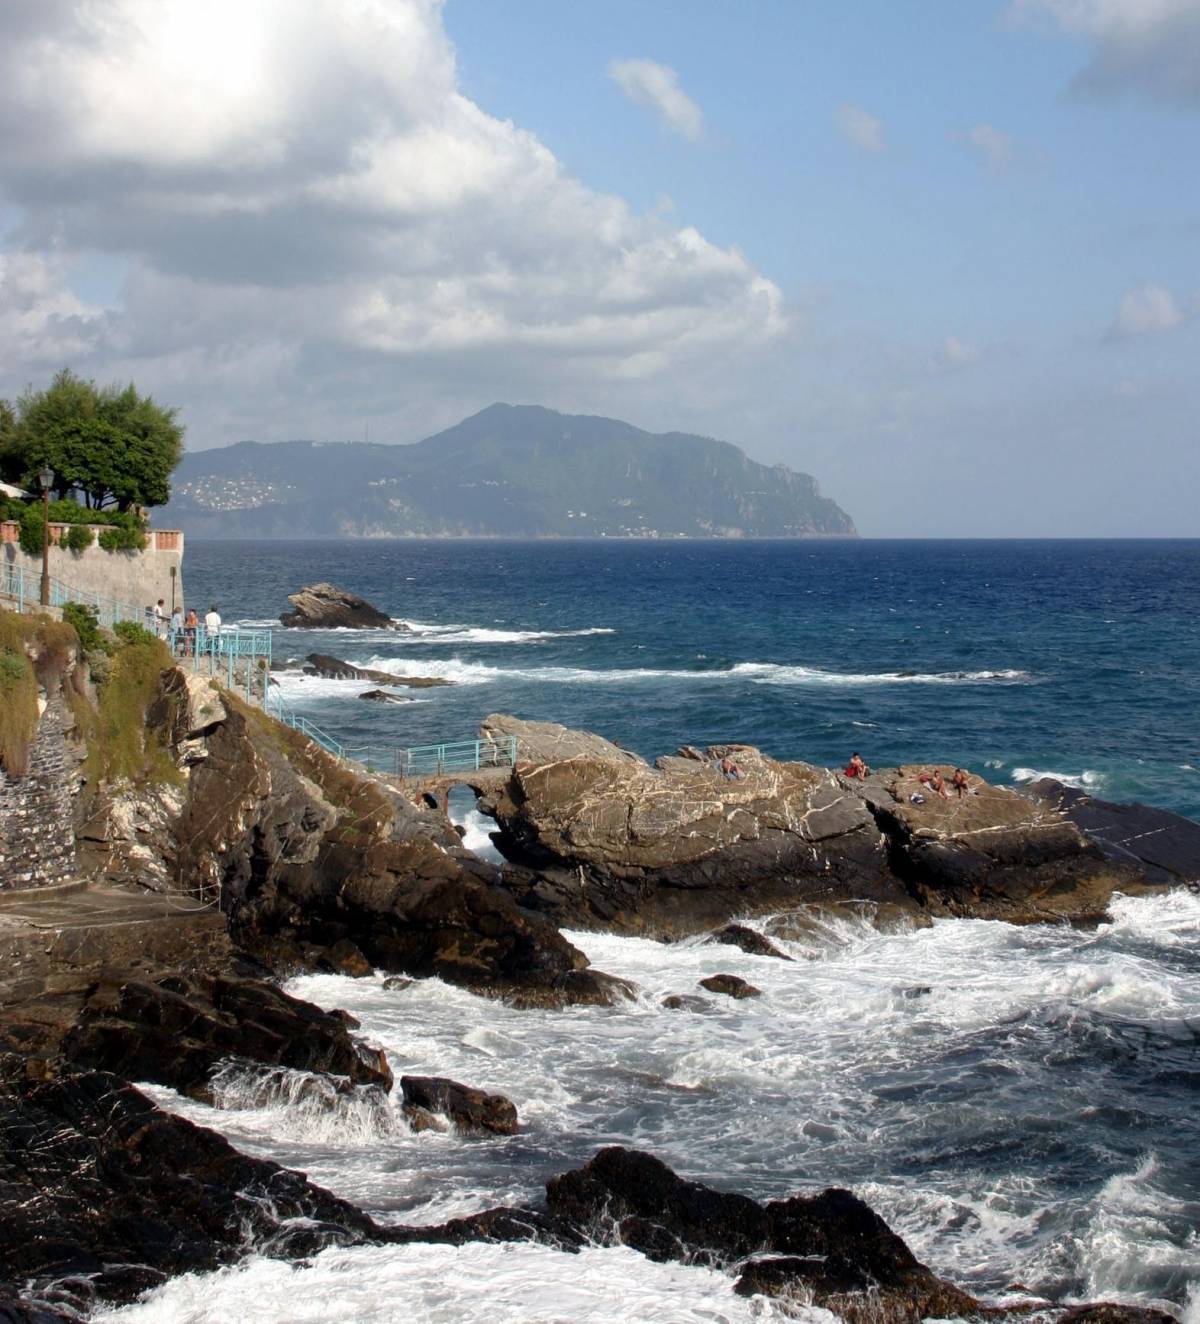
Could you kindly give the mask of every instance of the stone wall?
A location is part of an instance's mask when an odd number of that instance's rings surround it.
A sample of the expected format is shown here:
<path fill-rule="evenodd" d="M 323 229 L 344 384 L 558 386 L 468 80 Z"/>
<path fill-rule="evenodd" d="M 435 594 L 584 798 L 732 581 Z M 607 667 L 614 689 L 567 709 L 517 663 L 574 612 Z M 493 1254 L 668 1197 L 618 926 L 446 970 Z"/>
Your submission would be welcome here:
<path fill-rule="evenodd" d="M 54 686 L 52 696 L 42 716 L 31 751 L 27 775 L 16 779 L 0 770 L 0 891 L 51 886 L 72 880 L 76 866 L 70 782 L 74 765 L 64 740 L 64 714 L 61 690 Z"/>
<path fill-rule="evenodd" d="M 148 547 L 143 551 L 106 551 L 96 544 L 78 553 L 54 545 L 50 548 L 48 572 L 81 595 L 90 594 L 140 607 L 152 606 L 160 597 L 171 610 L 173 582 L 176 605 L 184 606 L 182 567 L 184 535 L 176 530 L 150 530 Z M 0 524 L 0 556 L 4 565 L 23 569 L 27 600 L 37 602 L 42 568 L 42 555 L 30 555 L 22 551 L 16 539 L 18 526 L 11 523 Z M 52 541 L 64 526 L 51 525 Z"/>

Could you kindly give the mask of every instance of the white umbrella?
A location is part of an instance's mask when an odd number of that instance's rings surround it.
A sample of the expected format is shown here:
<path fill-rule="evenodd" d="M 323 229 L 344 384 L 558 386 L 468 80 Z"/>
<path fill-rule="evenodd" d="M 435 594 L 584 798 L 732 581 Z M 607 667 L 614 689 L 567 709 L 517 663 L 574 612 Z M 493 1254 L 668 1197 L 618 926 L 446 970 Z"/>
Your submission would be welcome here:
<path fill-rule="evenodd" d="M 14 485 L 0 482 L 0 494 L 14 498 L 28 498 L 31 494 Z"/>

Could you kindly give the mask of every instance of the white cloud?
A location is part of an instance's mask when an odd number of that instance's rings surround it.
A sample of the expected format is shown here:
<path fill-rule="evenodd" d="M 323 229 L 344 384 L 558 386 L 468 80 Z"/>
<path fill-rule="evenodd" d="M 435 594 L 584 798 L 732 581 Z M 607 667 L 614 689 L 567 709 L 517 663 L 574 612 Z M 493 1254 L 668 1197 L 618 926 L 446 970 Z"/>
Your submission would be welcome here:
<path fill-rule="evenodd" d="M 608 73 L 629 100 L 658 113 L 667 126 L 693 141 L 699 140 L 703 134 L 704 122 L 701 108 L 680 88 L 677 72 L 671 67 L 649 59 L 639 58 L 610 61 Z"/>
<path fill-rule="evenodd" d="M 881 152 L 885 149 L 884 128 L 882 121 L 860 106 L 846 102 L 837 109 L 837 121 L 840 132 L 851 143 L 862 150 L 870 152 Z"/>
<path fill-rule="evenodd" d="M 979 350 L 974 346 L 955 337 L 947 337 L 931 364 L 934 370 L 939 372 L 950 371 L 968 366 L 976 362 L 980 358 Z"/>
<path fill-rule="evenodd" d="M 1126 293 L 1120 301 L 1115 319 L 1107 334 L 1110 339 L 1121 339 L 1169 331 L 1181 325 L 1186 316 L 1170 291 L 1160 286 L 1146 285 Z"/>
<path fill-rule="evenodd" d="M 1089 62 L 1072 83 L 1076 92 L 1105 97 L 1130 91 L 1168 102 L 1200 104 L 1200 4 L 1195 0 L 1011 0 L 1011 14 L 1018 20 L 1049 21 L 1064 32 L 1090 39 L 1092 46 Z"/>
<path fill-rule="evenodd" d="M 971 128 L 966 135 L 967 144 L 986 167 L 996 173 L 1001 173 L 1012 164 L 1014 152 L 1014 144 L 1011 136 L 987 123 L 980 123 Z"/>
<path fill-rule="evenodd" d="M 435 0 L 193 0 L 21 0 L 0 52 L 0 201 L 19 216 L 0 253 L 0 395 L 64 362 L 99 376 L 129 376 L 194 410 L 194 439 L 215 442 L 211 426 L 251 433 L 257 417 L 311 432 L 345 417 L 409 410 L 415 430 L 495 398 L 570 399 L 579 383 L 648 380 L 687 367 L 699 381 L 733 353 L 773 340 L 787 328 L 781 292 L 735 249 L 719 247 L 661 210 L 644 215 L 574 179 L 535 135 L 488 114 L 458 91 L 454 56 Z M 117 307 L 89 309 L 69 291 L 72 256 L 120 254 L 131 272 Z"/>

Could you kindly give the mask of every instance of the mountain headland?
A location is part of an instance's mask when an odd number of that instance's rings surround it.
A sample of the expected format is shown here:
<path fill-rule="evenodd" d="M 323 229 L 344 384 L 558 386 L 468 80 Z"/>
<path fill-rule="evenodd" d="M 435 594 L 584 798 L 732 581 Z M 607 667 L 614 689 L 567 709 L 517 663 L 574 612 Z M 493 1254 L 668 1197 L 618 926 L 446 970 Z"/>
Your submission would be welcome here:
<path fill-rule="evenodd" d="M 451 428 L 412 445 L 303 441 L 263 444 L 251 442 L 186 454 L 176 474 L 173 499 L 159 519 L 200 537 L 660 537 L 732 538 L 854 537 L 853 519 L 822 492 L 812 475 L 754 461 L 731 443 L 683 433 L 652 434 L 612 418 L 566 415 L 542 407 L 495 404 Z"/>

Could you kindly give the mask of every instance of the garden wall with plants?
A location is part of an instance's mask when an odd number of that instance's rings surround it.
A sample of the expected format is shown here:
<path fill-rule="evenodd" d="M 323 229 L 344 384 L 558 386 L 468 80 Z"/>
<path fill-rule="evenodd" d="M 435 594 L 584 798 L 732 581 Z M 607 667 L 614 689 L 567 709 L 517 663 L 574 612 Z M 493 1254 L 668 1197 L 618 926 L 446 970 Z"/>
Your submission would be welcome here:
<path fill-rule="evenodd" d="M 170 612 L 173 592 L 176 605 L 184 605 L 182 568 L 184 539 L 180 531 L 137 530 L 136 538 L 128 538 L 129 530 L 119 524 L 100 527 L 72 524 L 57 531 L 59 542 L 52 538 L 49 556 L 50 574 L 81 594 L 97 594 L 102 597 L 142 607 L 153 606 L 161 597 Z M 0 525 L 0 557 L 4 566 L 23 567 L 27 593 L 38 594 L 42 567 L 40 524 L 36 551 L 25 550 L 32 542 L 20 538 L 20 527 L 12 523 Z"/>

